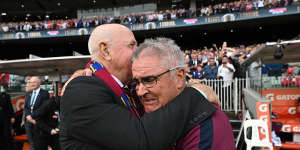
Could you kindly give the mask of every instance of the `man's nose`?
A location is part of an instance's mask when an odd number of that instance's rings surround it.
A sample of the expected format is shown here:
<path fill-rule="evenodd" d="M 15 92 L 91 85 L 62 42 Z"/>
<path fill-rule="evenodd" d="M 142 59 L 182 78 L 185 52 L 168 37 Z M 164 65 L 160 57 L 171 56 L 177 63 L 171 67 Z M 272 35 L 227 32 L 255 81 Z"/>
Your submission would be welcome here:
<path fill-rule="evenodd" d="M 148 91 L 146 87 L 141 83 L 139 83 L 136 87 L 136 92 L 139 97 L 145 95 Z"/>

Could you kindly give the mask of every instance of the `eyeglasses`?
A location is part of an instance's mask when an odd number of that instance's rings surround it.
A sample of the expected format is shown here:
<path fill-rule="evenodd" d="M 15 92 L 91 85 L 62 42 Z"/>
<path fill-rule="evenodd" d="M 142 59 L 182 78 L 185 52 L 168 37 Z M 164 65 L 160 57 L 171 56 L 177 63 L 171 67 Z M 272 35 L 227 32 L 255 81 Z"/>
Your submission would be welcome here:
<path fill-rule="evenodd" d="M 134 78 L 132 82 L 133 82 L 134 86 L 135 87 L 139 85 L 141 83 L 147 88 L 151 88 L 155 86 L 157 84 L 157 80 L 160 79 L 158 78 L 165 74 L 178 68 L 184 67 L 182 66 L 177 66 L 172 68 L 171 68 L 164 72 L 155 76 L 151 76 L 143 77 L 139 80 Z"/>

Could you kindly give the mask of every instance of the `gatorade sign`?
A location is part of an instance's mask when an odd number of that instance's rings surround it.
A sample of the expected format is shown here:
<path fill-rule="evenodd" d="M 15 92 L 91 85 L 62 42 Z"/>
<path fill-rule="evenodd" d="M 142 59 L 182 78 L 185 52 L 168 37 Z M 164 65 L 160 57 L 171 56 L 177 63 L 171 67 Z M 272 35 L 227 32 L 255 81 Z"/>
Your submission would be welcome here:
<path fill-rule="evenodd" d="M 271 100 L 272 100 L 272 111 L 277 117 L 279 119 L 296 118 L 294 117 L 299 118 L 300 116 L 299 112 L 298 114 L 297 111 L 298 103 L 298 99 L 300 96 L 300 89 L 265 89 L 267 90 L 263 90 L 262 93 L 265 97 Z"/>
<path fill-rule="evenodd" d="M 273 101 L 285 101 L 283 102 L 275 102 L 278 103 L 286 103 L 288 101 L 293 101 L 298 100 L 298 99 L 300 96 L 300 89 L 267 89 L 262 91 L 263 96 L 264 96 L 269 99 Z M 272 104 L 274 104 L 273 102 Z"/>
<path fill-rule="evenodd" d="M 300 128 L 299 124 L 284 124 L 281 129 L 283 131 L 281 132 L 295 133 L 300 133 Z"/>
<path fill-rule="evenodd" d="M 267 136 L 269 136 L 269 139 L 271 139 L 271 133 L 270 135 L 271 131 L 270 116 L 270 107 L 269 103 L 265 102 L 258 102 L 256 103 L 257 113 L 257 117 L 258 119 L 263 121 L 267 123 L 269 132 L 269 135 L 265 135 L 265 131 L 264 131 L 261 129 L 259 129 L 259 135 L 260 139 L 262 139 L 266 137 Z"/>

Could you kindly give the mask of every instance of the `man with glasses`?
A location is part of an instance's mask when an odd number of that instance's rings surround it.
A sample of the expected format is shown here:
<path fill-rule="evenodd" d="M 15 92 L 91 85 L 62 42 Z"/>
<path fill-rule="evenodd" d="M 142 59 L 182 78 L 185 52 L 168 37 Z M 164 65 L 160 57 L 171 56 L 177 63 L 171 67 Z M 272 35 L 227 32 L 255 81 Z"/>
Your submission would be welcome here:
<path fill-rule="evenodd" d="M 67 82 L 68 85 L 65 91 L 61 101 L 60 142 L 63 150 L 71 149 L 90 150 L 106 149 L 113 150 L 164 150 L 168 148 L 200 122 L 213 114 L 217 109 L 207 101 L 204 98 L 198 91 L 192 88 L 185 88 L 172 102 L 168 104 L 164 103 L 159 106 L 164 105 L 164 109 L 160 109 L 150 114 L 143 114 L 139 112 L 138 102 L 131 98 L 122 88 L 132 79 L 132 75 L 130 58 L 137 44 L 132 32 L 124 26 L 117 24 L 106 24 L 98 27 L 94 30 L 89 39 L 89 49 L 92 59 L 87 66 L 92 72 L 93 76 L 81 76 Z M 157 76 L 143 79 L 144 83 L 148 82 L 150 86 L 156 86 L 159 79 L 172 70 L 172 68 Z M 167 84 L 164 88 L 169 88 Z M 149 111 L 153 110 L 149 106 Z"/>
<path fill-rule="evenodd" d="M 140 100 L 144 107 L 146 113 L 152 113 L 163 107 L 170 102 L 186 88 L 185 81 L 185 73 L 184 56 L 180 49 L 172 40 L 164 38 L 159 38 L 155 40 L 147 40 L 137 48 L 136 52 L 133 52 L 132 59 L 133 62 L 132 67 L 133 76 L 136 83 L 136 92 Z M 176 145 L 176 149 L 187 150 L 193 149 L 194 150 L 231 150 L 235 149 L 232 129 L 229 121 L 226 115 L 216 106 L 217 111 L 212 115 L 208 117 L 204 120 L 198 123 L 198 125 L 191 130 L 185 137 L 181 138 Z M 208 112 L 210 111 L 203 109 L 211 104 L 204 104 L 198 108 Z M 203 99 L 199 99 L 199 101 L 206 101 Z"/>

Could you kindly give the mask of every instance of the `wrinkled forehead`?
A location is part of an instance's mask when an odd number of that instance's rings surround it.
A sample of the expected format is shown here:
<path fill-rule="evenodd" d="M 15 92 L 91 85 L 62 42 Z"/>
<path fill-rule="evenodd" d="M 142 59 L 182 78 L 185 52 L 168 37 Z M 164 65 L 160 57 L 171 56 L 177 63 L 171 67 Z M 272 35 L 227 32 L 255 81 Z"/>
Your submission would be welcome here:
<path fill-rule="evenodd" d="M 133 76 L 137 75 L 135 74 L 145 75 L 150 73 L 150 74 L 161 70 L 161 68 L 162 68 L 160 63 L 161 63 L 158 57 L 144 56 L 140 57 L 139 57 L 133 61 L 132 68 Z"/>

